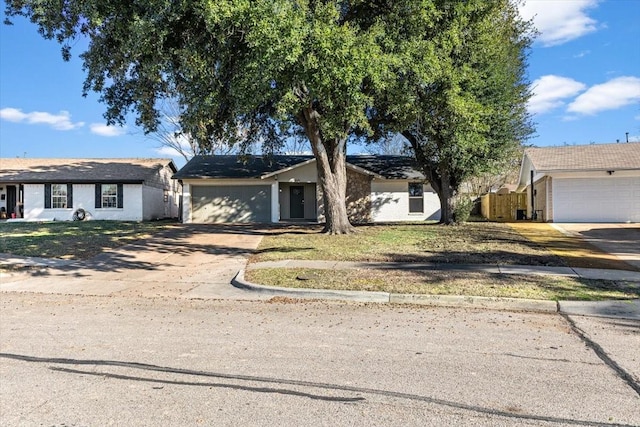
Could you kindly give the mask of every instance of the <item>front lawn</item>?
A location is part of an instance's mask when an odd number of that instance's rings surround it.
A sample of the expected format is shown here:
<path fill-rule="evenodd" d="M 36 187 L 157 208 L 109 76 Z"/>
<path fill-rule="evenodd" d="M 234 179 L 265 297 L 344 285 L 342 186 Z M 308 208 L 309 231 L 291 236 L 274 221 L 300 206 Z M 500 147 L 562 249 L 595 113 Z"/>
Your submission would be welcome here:
<path fill-rule="evenodd" d="M 404 224 L 361 226 L 356 234 L 343 236 L 328 236 L 319 233 L 320 227 L 292 227 L 288 230 L 276 229 L 263 239 L 251 262 L 286 260 L 314 260 L 380 262 L 423 262 L 428 263 L 557 266 L 571 265 L 571 259 L 558 256 L 540 244 L 528 239 L 505 223 L 471 222 L 457 226 L 443 226 L 435 224 Z M 640 285 L 621 281 L 587 280 L 578 278 L 554 276 L 526 276 L 454 271 L 383 270 L 367 269 L 339 270 L 317 270 L 286 268 L 276 269 L 249 269 L 245 276 L 250 282 L 283 287 L 376 291 L 403 293 L 525 298 L 551 300 L 595 300 L 640 298 Z M 578 239 L 576 245 L 585 244 Z"/>
<path fill-rule="evenodd" d="M 251 262 L 291 259 L 302 260 L 319 260 L 401 262 L 427 262 L 461 264 L 492 264 L 566 266 L 563 260 L 540 245 L 529 240 L 505 224 L 482 222 L 471 222 L 457 226 L 443 226 L 432 223 L 380 225 L 370 225 L 357 227 L 357 233 L 352 235 L 332 236 L 319 234 L 320 227 L 304 227 L 292 228 L 286 231 L 277 229 L 263 239 L 256 254 L 252 257 Z"/>
<path fill-rule="evenodd" d="M 621 281 L 595 280 L 556 276 L 530 276 L 451 271 L 383 270 L 363 269 L 341 270 L 290 269 L 270 269 L 251 269 L 245 272 L 245 278 L 250 282 L 282 287 L 316 289 L 368 291 L 376 291 L 405 294 L 450 295 L 520 298 L 547 300 L 588 300 L 629 299 L 640 298 L 640 284 Z"/>
<path fill-rule="evenodd" d="M 92 221 L 81 222 L 6 222 L 0 223 L 0 252 L 23 256 L 68 259 L 88 259 L 108 249 L 118 247 L 149 236 L 171 226 L 170 222 L 163 221 L 153 222 Z"/>

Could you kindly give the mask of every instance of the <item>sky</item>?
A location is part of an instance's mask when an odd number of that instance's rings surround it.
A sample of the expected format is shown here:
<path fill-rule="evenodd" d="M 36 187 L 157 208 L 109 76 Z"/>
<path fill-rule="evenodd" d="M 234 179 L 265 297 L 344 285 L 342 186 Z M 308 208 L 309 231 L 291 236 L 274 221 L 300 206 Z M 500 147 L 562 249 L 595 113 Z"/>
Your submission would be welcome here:
<path fill-rule="evenodd" d="M 533 20 L 539 34 L 529 56 L 528 77 L 532 85 L 533 96 L 528 106 L 536 126 L 536 133 L 527 143 L 537 146 L 575 145 L 632 141 L 640 141 L 640 0 L 527 0 L 520 8 L 522 17 Z M 73 59 L 67 63 L 62 60 L 59 44 L 39 36 L 35 25 L 22 18 L 13 18 L 14 26 L 0 25 L 0 157 L 70 157 L 74 158 L 131 157 L 172 157 L 179 167 L 186 162 L 181 156 L 162 148 L 159 142 L 143 134 L 133 120 L 124 127 L 107 126 L 103 117 L 105 105 L 99 102 L 99 94 L 92 93 L 82 98 L 82 86 L 85 76 L 79 56 L 87 44 L 78 43 L 72 50 Z M 350 147 L 349 154 L 356 154 L 359 147 Z M 4 18 L 4 1 L 0 5 Z"/>

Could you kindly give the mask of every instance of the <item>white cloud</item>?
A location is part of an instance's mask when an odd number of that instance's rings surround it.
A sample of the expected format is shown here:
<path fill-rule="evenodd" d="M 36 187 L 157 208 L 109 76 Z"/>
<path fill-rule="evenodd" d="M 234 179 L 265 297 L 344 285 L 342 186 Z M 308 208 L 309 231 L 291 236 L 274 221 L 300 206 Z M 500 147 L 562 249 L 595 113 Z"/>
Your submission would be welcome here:
<path fill-rule="evenodd" d="M 582 58 L 590 54 L 591 53 L 590 50 L 585 50 L 587 51 L 582 51 L 579 53 L 574 55 L 573 57 L 576 58 Z"/>
<path fill-rule="evenodd" d="M 575 96 L 586 88 L 585 84 L 566 77 L 551 75 L 547 75 L 539 78 L 532 83 L 532 89 L 533 95 L 529 101 L 528 108 L 529 112 L 533 114 L 537 113 L 541 114 L 564 105 L 564 100 Z"/>
<path fill-rule="evenodd" d="M 100 123 L 91 123 L 90 128 L 91 132 L 98 135 L 108 137 L 114 137 L 122 135 L 126 132 L 126 129 L 122 127 L 112 126 Z"/>
<path fill-rule="evenodd" d="M 625 76 L 613 79 L 605 83 L 593 86 L 579 96 L 568 106 L 567 112 L 588 115 L 592 115 L 602 111 L 617 109 L 624 106 L 640 102 L 640 78 L 636 77 Z"/>
<path fill-rule="evenodd" d="M 70 113 L 67 111 L 61 111 L 57 114 L 53 114 L 46 112 L 41 112 L 37 111 L 26 113 L 22 112 L 22 110 L 8 107 L 0 110 L 0 118 L 9 121 L 18 123 L 25 122 L 28 124 L 43 124 L 51 126 L 54 130 L 60 130 L 64 131 L 73 129 L 84 126 L 84 122 L 72 122 Z"/>
<path fill-rule="evenodd" d="M 526 0 L 524 4 L 520 4 L 520 13 L 523 18 L 528 20 L 533 18 L 534 25 L 539 32 L 538 40 L 545 46 L 559 45 L 580 37 L 597 30 L 597 21 L 587 15 L 588 10 L 597 6 L 599 0 L 558 0 L 554 1 L 544 0 Z"/>

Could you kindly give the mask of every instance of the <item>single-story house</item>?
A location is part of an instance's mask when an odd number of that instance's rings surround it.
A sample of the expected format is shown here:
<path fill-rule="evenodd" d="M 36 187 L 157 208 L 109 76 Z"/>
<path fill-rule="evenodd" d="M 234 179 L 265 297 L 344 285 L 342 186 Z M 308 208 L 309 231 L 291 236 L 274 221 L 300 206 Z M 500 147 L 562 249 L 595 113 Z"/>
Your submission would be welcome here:
<path fill-rule="evenodd" d="M 525 150 L 519 179 L 518 192 L 527 191 L 528 209 L 528 217 L 548 222 L 640 222 L 640 142 L 589 145 L 531 148 Z"/>
<path fill-rule="evenodd" d="M 197 156 L 192 159 L 172 177 L 181 181 L 183 192 L 183 223 L 276 223 L 282 221 L 324 221 L 323 199 L 318 177 L 315 157 L 311 156 L 274 155 L 270 156 Z M 350 219 L 353 223 L 436 220 L 440 218 L 440 206 L 438 196 L 426 182 L 424 175 L 414 167 L 413 158 L 400 156 L 347 156 L 347 208 Z"/>
<path fill-rule="evenodd" d="M 82 219 L 139 221 L 179 216 L 179 184 L 170 178 L 178 170 L 171 159 L 128 159 L 122 158 L 100 159 L 26 158 L 1 158 L 0 163 L 0 212 L 2 216 L 35 220 L 63 220 Z"/>

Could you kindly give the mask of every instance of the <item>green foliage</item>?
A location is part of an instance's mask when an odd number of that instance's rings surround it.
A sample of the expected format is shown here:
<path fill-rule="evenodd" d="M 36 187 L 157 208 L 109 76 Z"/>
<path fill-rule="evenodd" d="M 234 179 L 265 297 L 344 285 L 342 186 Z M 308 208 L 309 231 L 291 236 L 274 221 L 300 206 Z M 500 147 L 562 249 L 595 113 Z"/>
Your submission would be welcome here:
<path fill-rule="evenodd" d="M 6 17 L 25 16 L 37 25 L 42 36 L 58 40 L 63 46 L 63 58 L 68 59 L 75 38 L 89 38 L 89 48 L 81 54 L 86 74 L 84 92 L 97 91 L 105 105 L 108 124 L 123 123 L 131 114 L 146 132 L 155 132 L 162 118 L 157 107 L 169 98 L 179 103 L 180 128 L 208 152 L 221 141 L 244 148 L 259 143 L 265 152 L 276 151 L 289 137 L 306 135 L 324 175 L 333 177 L 322 181 L 323 188 L 333 182 L 339 188 L 336 170 L 345 166 L 340 160 L 349 136 L 377 139 L 391 132 L 401 132 L 409 140 L 434 189 L 454 193 L 465 178 L 483 171 L 531 132 L 525 105 L 529 95 L 525 74 L 525 53 L 531 42 L 529 24 L 521 21 L 512 0 L 420 0 L 88 0 L 6 0 Z"/>
<path fill-rule="evenodd" d="M 471 215 L 471 213 L 474 207 L 474 201 L 470 198 L 466 196 L 462 196 L 457 198 L 454 204 L 454 209 L 453 216 L 455 223 L 464 223 L 468 221 Z"/>
<path fill-rule="evenodd" d="M 465 2 L 438 2 L 438 13 L 434 23 L 436 30 L 426 38 L 418 36 L 414 46 L 425 46 L 432 54 L 432 63 L 422 62 L 423 49 L 408 49 L 405 54 L 414 59 L 396 82 L 395 96 L 386 98 L 385 113 L 394 119 L 380 121 L 383 128 L 399 131 L 409 140 L 419 163 L 441 200 L 443 217 L 442 222 L 452 222 L 451 198 L 455 196 L 461 183 L 472 176 L 488 172 L 507 159 L 533 131 L 525 105 L 530 95 L 526 74 L 526 56 L 532 40 L 531 23 L 521 21 L 515 4 L 510 0 L 483 1 L 472 0 Z"/>

